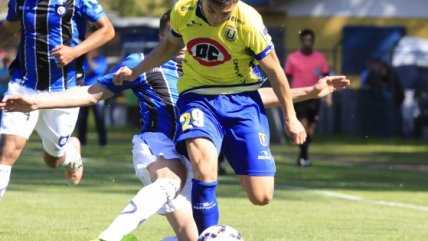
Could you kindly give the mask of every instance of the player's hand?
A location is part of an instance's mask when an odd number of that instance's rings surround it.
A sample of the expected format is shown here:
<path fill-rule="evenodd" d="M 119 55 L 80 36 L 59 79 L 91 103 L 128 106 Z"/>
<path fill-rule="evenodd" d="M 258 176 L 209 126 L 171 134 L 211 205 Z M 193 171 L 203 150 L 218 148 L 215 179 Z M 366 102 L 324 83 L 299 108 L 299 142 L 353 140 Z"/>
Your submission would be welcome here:
<path fill-rule="evenodd" d="M 125 66 L 123 66 L 113 74 L 113 83 L 116 85 L 122 85 L 123 81 L 133 81 L 135 78 L 132 76 L 133 72 L 131 69 Z"/>
<path fill-rule="evenodd" d="M 285 129 L 286 133 L 290 136 L 293 142 L 294 143 L 299 145 L 304 143 L 306 140 L 307 135 L 305 129 L 298 119 L 294 116 L 285 121 Z"/>
<path fill-rule="evenodd" d="M 0 109 L 5 110 L 9 112 L 25 112 L 23 113 L 29 112 L 35 110 L 37 110 L 36 100 L 32 97 L 27 95 L 14 95 L 12 96 L 6 96 L 2 101 L 0 104 Z"/>
<path fill-rule="evenodd" d="M 350 81 L 345 77 L 347 76 L 328 76 L 319 80 L 317 84 L 314 85 L 314 94 L 317 98 L 321 98 L 329 95 L 335 91 L 338 90 L 342 89 L 350 85 Z"/>
<path fill-rule="evenodd" d="M 55 57 L 57 61 L 57 65 L 60 69 L 61 68 L 65 66 L 71 62 L 77 57 L 76 52 L 72 47 L 67 46 L 63 45 L 59 45 L 52 49 L 52 51 L 51 55 Z"/>

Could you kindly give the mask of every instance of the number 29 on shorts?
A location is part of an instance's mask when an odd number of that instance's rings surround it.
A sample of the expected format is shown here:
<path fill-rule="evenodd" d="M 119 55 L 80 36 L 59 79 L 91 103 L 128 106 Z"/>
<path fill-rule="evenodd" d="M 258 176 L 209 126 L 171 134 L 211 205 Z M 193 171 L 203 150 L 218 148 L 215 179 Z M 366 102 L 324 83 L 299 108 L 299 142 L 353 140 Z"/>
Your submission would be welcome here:
<path fill-rule="evenodd" d="M 204 113 L 199 109 L 194 109 L 189 112 L 186 112 L 181 115 L 179 120 L 182 126 L 182 131 L 193 128 L 194 126 L 197 127 L 203 127 L 204 125 Z"/>

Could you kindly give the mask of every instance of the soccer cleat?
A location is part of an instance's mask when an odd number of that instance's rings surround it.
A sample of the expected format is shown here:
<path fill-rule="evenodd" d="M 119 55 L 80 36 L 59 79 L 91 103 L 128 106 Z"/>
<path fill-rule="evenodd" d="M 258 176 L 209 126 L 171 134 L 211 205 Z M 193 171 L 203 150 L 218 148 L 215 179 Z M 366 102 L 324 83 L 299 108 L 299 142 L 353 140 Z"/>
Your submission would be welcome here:
<path fill-rule="evenodd" d="M 82 159 L 80 153 L 80 143 L 78 139 L 74 137 L 71 137 L 69 141 L 71 145 L 73 145 L 76 151 L 75 157 L 73 159 L 66 167 L 65 170 L 65 179 L 68 181 L 72 181 L 75 185 L 79 184 L 83 176 L 83 164 Z"/>
<path fill-rule="evenodd" d="M 299 166 L 306 167 L 313 165 L 312 164 L 310 160 L 307 160 L 303 158 L 299 158 L 297 161 L 297 165 Z"/>

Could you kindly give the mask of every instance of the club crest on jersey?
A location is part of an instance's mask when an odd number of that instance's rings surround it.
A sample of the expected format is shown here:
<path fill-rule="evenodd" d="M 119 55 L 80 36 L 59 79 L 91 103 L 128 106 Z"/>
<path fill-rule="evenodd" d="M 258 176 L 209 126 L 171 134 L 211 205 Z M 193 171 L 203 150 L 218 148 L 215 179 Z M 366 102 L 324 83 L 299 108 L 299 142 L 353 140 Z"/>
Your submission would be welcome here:
<path fill-rule="evenodd" d="M 220 65 L 230 60 L 231 56 L 229 53 L 221 44 L 214 40 L 209 38 L 197 38 L 192 40 L 187 43 L 187 50 L 190 55 L 201 64 L 205 66 L 215 66 Z"/>
<path fill-rule="evenodd" d="M 56 14 L 61 17 L 64 16 L 65 12 L 66 14 L 66 9 L 65 5 L 58 5 L 56 8 Z"/>
<path fill-rule="evenodd" d="M 67 142 L 70 136 L 61 136 L 58 141 L 58 145 L 61 147 L 63 147 Z"/>
<path fill-rule="evenodd" d="M 259 136 L 260 144 L 263 146 L 268 146 L 268 142 L 266 136 L 266 134 L 262 132 L 259 132 Z"/>
<path fill-rule="evenodd" d="M 233 41 L 237 38 L 236 37 L 238 31 L 236 27 L 235 26 L 227 25 L 226 28 L 225 36 L 227 40 L 232 41 Z"/>

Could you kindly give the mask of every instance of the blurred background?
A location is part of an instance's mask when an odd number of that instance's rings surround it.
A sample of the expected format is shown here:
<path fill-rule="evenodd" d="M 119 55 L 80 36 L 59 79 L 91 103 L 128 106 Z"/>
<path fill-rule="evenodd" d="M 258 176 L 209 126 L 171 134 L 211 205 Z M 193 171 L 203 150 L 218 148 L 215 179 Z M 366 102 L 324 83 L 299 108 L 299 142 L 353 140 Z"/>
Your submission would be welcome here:
<path fill-rule="evenodd" d="M 246 241 L 277 241 L 294 240 L 299 241 L 382 240 L 427 240 L 428 198 L 428 29 L 428 0 L 241 0 L 253 6 L 261 13 L 273 39 L 277 53 L 284 68 L 287 63 L 286 58 L 301 47 L 298 31 L 311 28 L 316 34 L 315 49 L 325 54 L 331 74 L 345 74 L 352 81 L 351 87 L 333 94 L 332 102 L 322 101 L 315 139 L 310 149 L 313 165 L 308 169 L 296 164 L 299 147 L 288 143 L 283 130 L 280 109 L 268 110 L 271 132 L 271 149 L 276 161 L 275 198 L 271 205 L 258 209 L 249 203 L 230 167 L 226 165 L 217 191 L 221 210 L 221 222 L 241 230 Z M 7 196 L 0 205 L 0 240 L 19 241 L 27 239 L 36 241 L 89 240 L 105 228 L 141 186 L 132 169 L 131 137 L 138 132 L 139 118 L 138 102 L 130 90 L 106 101 L 103 112 L 108 136 L 97 135 L 94 127 L 99 121 L 91 117 L 95 114 L 89 111 L 87 135 L 87 144 L 83 149 L 86 176 L 78 187 L 67 186 L 62 179 L 63 173 L 46 168 L 41 157 L 39 137 L 34 134 L 14 168 Z M 104 55 L 108 70 L 129 53 L 150 51 L 158 42 L 158 19 L 176 0 L 98 0 L 107 11 L 116 31 L 115 39 L 98 51 L 88 54 L 88 61 L 101 61 Z M 173 233 L 162 217 L 155 216 L 133 233 L 142 240 L 158 240 Z M 7 67 L 15 57 L 19 35 L 7 45 L 0 47 L 0 95 L 6 91 L 9 78 Z M 0 21 L 5 18 L 8 0 L 0 0 Z M 81 130 L 79 124 L 76 131 L 79 136 Z"/>

